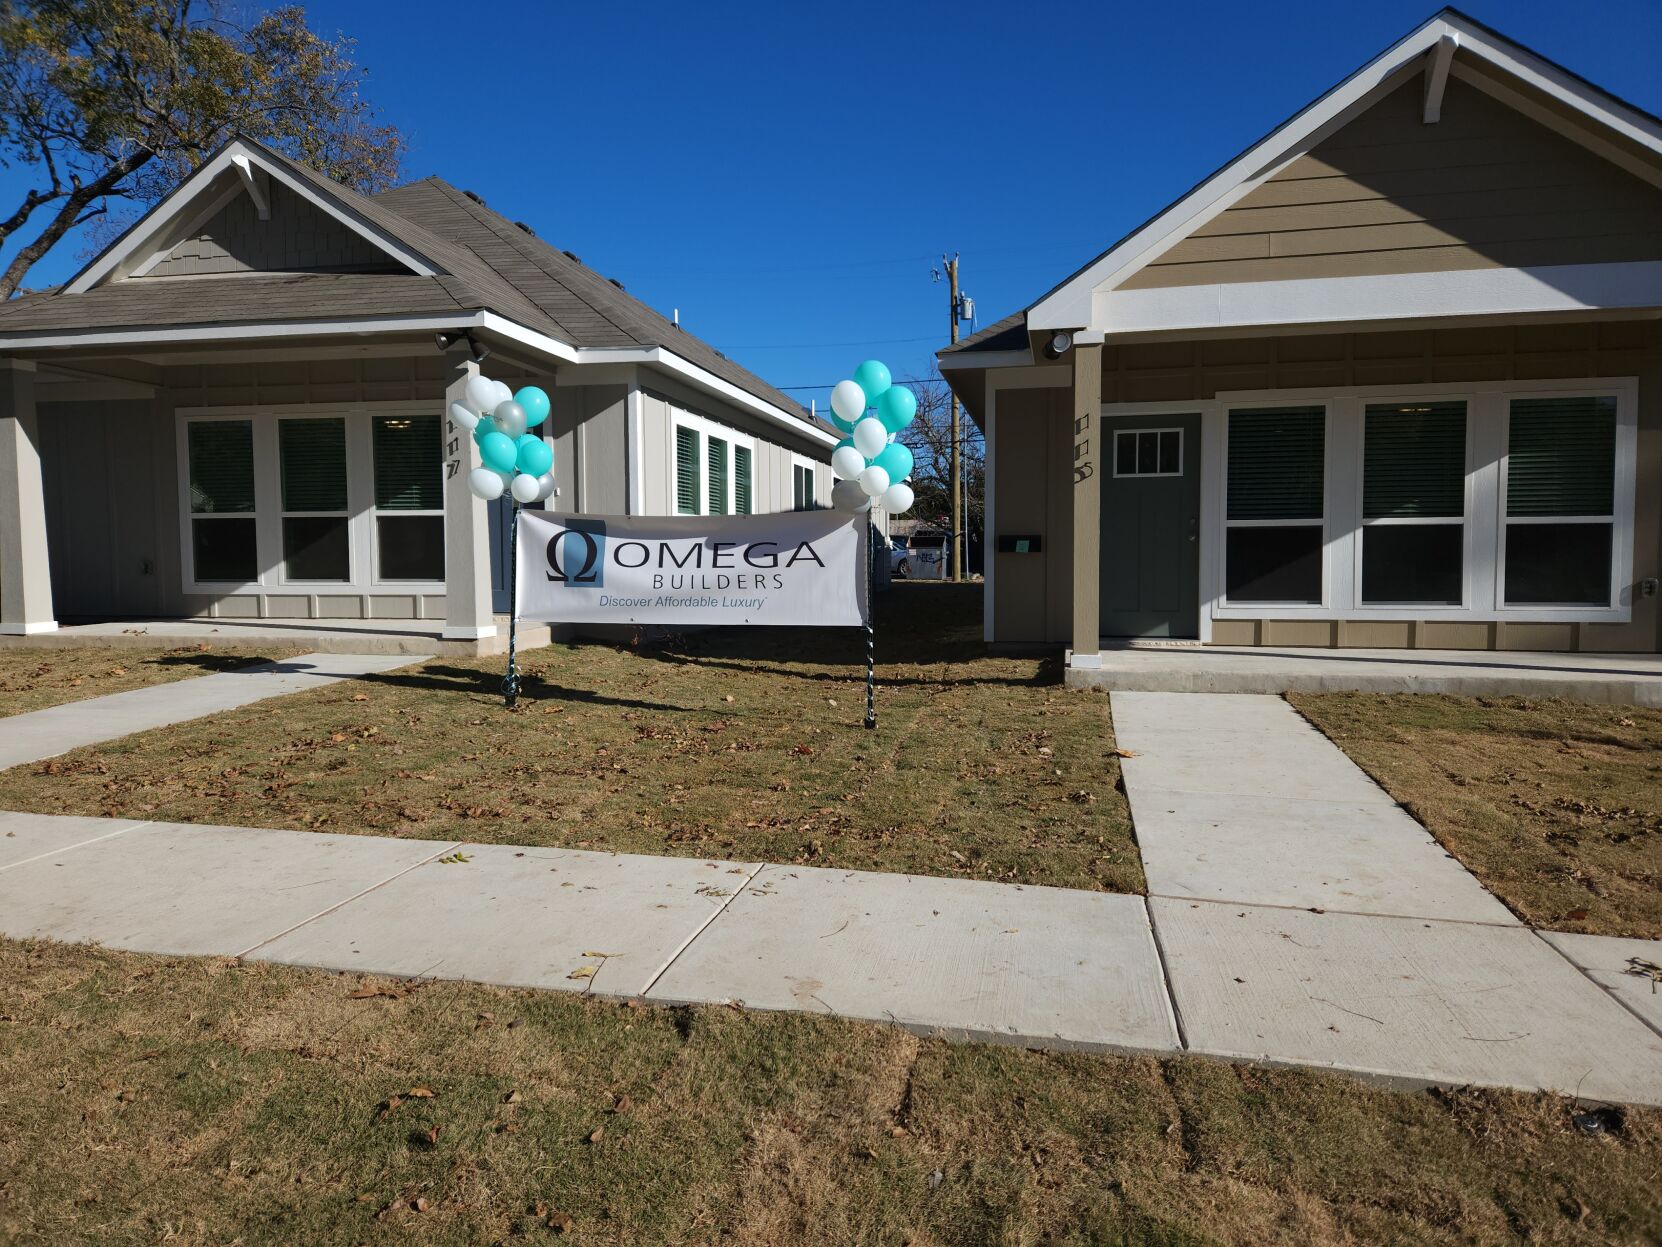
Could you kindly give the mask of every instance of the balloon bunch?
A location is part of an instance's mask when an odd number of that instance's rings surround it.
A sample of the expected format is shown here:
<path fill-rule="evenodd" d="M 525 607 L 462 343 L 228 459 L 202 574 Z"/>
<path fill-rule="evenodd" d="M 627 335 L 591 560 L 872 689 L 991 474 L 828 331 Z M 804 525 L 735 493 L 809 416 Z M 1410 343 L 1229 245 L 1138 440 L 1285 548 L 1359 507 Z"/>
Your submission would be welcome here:
<path fill-rule="evenodd" d="M 913 506 L 914 491 L 906 481 L 913 469 L 914 457 L 910 449 L 893 438 L 915 419 L 916 397 L 908 387 L 893 385 L 889 369 L 880 361 L 868 360 L 858 366 L 852 379 L 839 382 L 831 392 L 832 421 L 849 436 L 836 445 L 830 462 L 835 480 L 831 502 L 837 510 L 853 514 L 869 510 L 876 503 L 891 515 L 903 514 Z"/>
<path fill-rule="evenodd" d="M 472 470 L 468 483 L 472 494 L 489 502 L 506 494 L 521 504 L 537 503 L 551 497 L 555 490 L 552 449 L 541 437 L 528 431 L 545 422 L 550 412 L 550 400 L 543 389 L 531 385 L 514 392 L 501 382 L 477 374 L 467 381 L 462 402 L 451 403 L 450 418 L 461 428 L 470 430 L 484 466 Z"/>

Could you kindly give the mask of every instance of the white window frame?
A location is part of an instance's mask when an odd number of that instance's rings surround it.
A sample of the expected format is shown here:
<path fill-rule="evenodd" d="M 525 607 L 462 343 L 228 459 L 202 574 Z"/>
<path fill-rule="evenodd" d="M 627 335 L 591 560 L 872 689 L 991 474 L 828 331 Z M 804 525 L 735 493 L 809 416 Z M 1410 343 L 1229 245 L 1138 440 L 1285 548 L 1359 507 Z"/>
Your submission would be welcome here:
<path fill-rule="evenodd" d="M 814 500 L 810 510 L 824 510 L 832 504 L 829 495 L 822 498 L 820 494 L 820 486 L 819 463 L 793 451 L 790 455 L 791 472 L 789 481 L 790 503 L 788 510 L 795 513 L 795 477 L 798 469 L 806 469 L 813 484 Z"/>
<path fill-rule="evenodd" d="M 381 510 L 374 502 L 373 424 L 376 420 L 406 418 L 417 415 L 430 416 L 432 412 L 424 409 L 418 412 L 369 411 L 364 430 L 365 455 L 369 464 L 369 492 L 365 500 L 369 515 L 368 551 L 371 562 L 373 584 L 378 587 L 425 586 L 444 582 L 400 579 L 383 577 L 380 567 L 379 521 L 382 517 L 405 518 L 444 518 L 442 473 L 444 469 L 442 447 L 440 456 L 441 486 L 439 508 Z M 447 421 L 441 414 L 438 418 L 442 440 Z M 546 441 L 547 428 L 541 433 Z"/>
<path fill-rule="evenodd" d="M 1624 623 L 1632 619 L 1633 540 L 1637 437 L 1638 382 L 1636 377 L 1586 377 L 1412 385 L 1391 385 L 1221 392 L 1209 402 L 1171 405 L 1203 412 L 1201 638 L 1209 639 L 1212 620 L 1414 620 L 1463 622 Z M 1521 397 L 1613 397 L 1617 401 L 1611 594 L 1608 606 L 1508 606 L 1504 600 L 1504 475 L 1510 402 Z M 1466 401 L 1467 409 L 1465 593 L 1462 605 L 1362 605 L 1360 598 L 1361 481 L 1364 409 L 1369 402 Z M 1230 603 L 1224 599 L 1228 411 L 1291 405 L 1325 405 L 1328 413 L 1324 521 L 1324 598 L 1321 604 Z M 1145 413 L 1128 405 L 1104 405 L 1106 416 Z"/>
<path fill-rule="evenodd" d="M 1182 477 L 1186 451 L 1184 431 L 1181 426 L 1150 426 L 1139 428 L 1114 429 L 1110 448 L 1113 479 L 1148 479 Z M 1174 431 L 1178 437 L 1178 469 L 1173 472 L 1156 471 L 1152 472 L 1133 471 L 1122 473 L 1119 469 L 1118 445 L 1121 437 L 1137 437 L 1145 433 L 1162 434 Z"/>
<path fill-rule="evenodd" d="M 744 446 L 750 450 L 752 462 L 752 513 L 756 512 L 757 443 L 753 436 L 701 415 L 672 405 L 668 451 L 668 514 L 678 514 L 676 460 L 677 430 L 684 427 L 693 432 L 697 439 L 697 466 L 700 515 L 734 515 L 734 446 Z M 711 435 L 723 440 L 727 447 L 727 486 L 723 510 L 716 512 L 711 505 L 708 465 L 708 441 Z"/>
<path fill-rule="evenodd" d="M 1295 611 L 1321 611 L 1329 609 L 1334 597 L 1333 521 L 1334 507 L 1333 461 L 1335 413 L 1332 402 L 1316 398 L 1296 401 L 1275 399 L 1221 404 L 1222 432 L 1220 469 L 1218 475 L 1218 513 L 1221 527 L 1218 535 L 1216 601 L 1225 609 L 1256 618 L 1268 611 L 1279 617 Z M 1275 409 L 1293 406 L 1324 408 L 1323 475 L 1323 508 L 1321 517 L 1282 519 L 1229 520 L 1227 512 L 1228 439 L 1230 413 L 1260 409 Z M 1267 528 L 1272 527 L 1306 528 L 1319 527 L 1321 531 L 1321 591 L 1319 604 L 1265 601 L 1231 604 L 1226 599 L 1227 553 L 1228 531 L 1233 528 Z"/>
<path fill-rule="evenodd" d="M 222 597 L 259 594 L 338 595 L 378 593 L 443 594 L 445 580 L 382 580 L 378 574 L 374 524 L 381 512 L 374 508 L 371 418 L 379 416 L 434 416 L 434 403 L 402 400 L 326 404 L 234 405 L 179 408 L 175 414 L 177 491 L 180 520 L 181 591 L 186 594 Z M 311 581 L 285 578 L 282 544 L 282 508 L 278 421 L 291 418 L 344 418 L 346 422 L 349 563 L 351 574 L 348 581 Z M 196 421 L 246 420 L 252 422 L 256 511 L 242 514 L 255 519 L 257 575 L 246 583 L 201 581 L 195 577 L 191 521 L 188 427 Z M 444 514 L 440 512 L 387 512 L 395 515 Z"/>
<path fill-rule="evenodd" d="M 354 505 L 362 500 L 355 496 L 352 468 L 355 459 L 352 423 L 345 412 L 303 412 L 289 409 L 274 411 L 270 422 L 271 470 L 274 476 L 273 498 L 277 539 L 277 561 L 274 566 L 275 583 L 281 587 L 316 592 L 327 592 L 353 583 L 356 579 L 358 553 L 353 540 Z M 339 419 L 342 423 L 342 439 L 347 471 L 347 494 L 345 510 L 324 512 L 288 511 L 284 505 L 281 470 L 281 426 L 285 421 Z M 311 580 L 287 577 L 283 534 L 284 521 L 290 518 L 312 518 L 344 518 L 347 522 L 348 558 L 346 580 Z M 259 424 L 256 420 L 255 455 L 256 479 L 261 474 Z M 261 511 L 257 496 L 256 507 L 257 520 Z"/>

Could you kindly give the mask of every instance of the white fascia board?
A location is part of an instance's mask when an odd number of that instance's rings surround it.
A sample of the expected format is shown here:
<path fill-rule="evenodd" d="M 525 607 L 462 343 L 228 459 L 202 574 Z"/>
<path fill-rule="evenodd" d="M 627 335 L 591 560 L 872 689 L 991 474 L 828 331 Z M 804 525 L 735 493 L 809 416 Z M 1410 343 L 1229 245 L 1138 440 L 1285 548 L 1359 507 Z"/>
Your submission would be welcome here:
<path fill-rule="evenodd" d="M 664 347 L 573 348 L 493 313 L 484 312 L 481 327 L 535 349 L 544 350 L 565 362 L 580 364 L 630 364 L 659 366 L 706 392 L 828 448 L 837 444 L 837 437 L 721 378 Z"/>
<path fill-rule="evenodd" d="M 233 141 L 165 197 L 131 232 L 87 266 L 64 287 L 63 294 L 84 293 L 111 278 L 142 266 L 169 236 L 171 228 L 190 211 L 195 200 L 221 175 L 231 171 L 247 185 L 257 169 L 421 276 L 438 276 L 443 269 L 399 240 L 371 226 L 367 222 L 263 157 L 262 153 L 240 141 Z"/>
<path fill-rule="evenodd" d="M 313 337 L 368 335 L 383 333 L 437 331 L 481 327 L 483 313 L 461 313 L 453 315 L 426 315 L 331 320 L 183 326 L 171 327 L 42 331 L 13 337 L 5 335 L 0 327 L 0 351 L 97 347 L 140 347 L 212 342 Z"/>
<path fill-rule="evenodd" d="M 1198 229 L 1254 187 L 1407 77 L 1426 68 L 1423 58 L 1449 36 L 1458 41 L 1459 54 L 1478 57 L 1662 157 L 1662 124 L 1520 47 L 1463 20 L 1460 15 L 1446 11 L 1417 28 L 1096 261 L 1037 302 L 1028 312 L 1029 328 L 1115 328 L 1093 320 L 1093 293 L 1112 289 L 1180 239 Z M 1457 62 L 1450 72 L 1462 76 Z"/>
<path fill-rule="evenodd" d="M 1215 284 L 1111 291 L 1095 296 L 1096 311 L 1112 335 L 1198 329 L 1217 329 L 1458 317 L 1512 315 L 1662 307 L 1662 261 L 1465 270 L 1354 277 Z"/>

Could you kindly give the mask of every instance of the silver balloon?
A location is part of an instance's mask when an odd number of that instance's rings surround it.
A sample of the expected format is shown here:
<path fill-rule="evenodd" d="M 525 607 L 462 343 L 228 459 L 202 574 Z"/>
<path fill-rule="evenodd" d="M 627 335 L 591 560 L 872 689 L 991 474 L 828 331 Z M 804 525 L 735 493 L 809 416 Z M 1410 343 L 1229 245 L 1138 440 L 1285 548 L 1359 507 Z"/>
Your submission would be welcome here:
<path fill-rule="evenodd" d="M 496 429 L 515 441 L 527 431 L 527 418 L 523 407 L 516 401 L 509 399 L 497 405 L 491 413 Z"/>

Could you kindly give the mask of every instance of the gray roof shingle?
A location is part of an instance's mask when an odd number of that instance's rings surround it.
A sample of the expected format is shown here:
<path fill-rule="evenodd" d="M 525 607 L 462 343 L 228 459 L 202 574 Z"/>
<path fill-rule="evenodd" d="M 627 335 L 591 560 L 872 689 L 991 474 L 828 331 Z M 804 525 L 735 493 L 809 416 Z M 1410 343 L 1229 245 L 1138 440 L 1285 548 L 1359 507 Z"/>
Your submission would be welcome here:
<path fill-rule="evenodd" d="M 662 347 L 781 410 L 807 420 L 807 412 L 798 403 L 597 273 L 438 178 L 432 177 L 368 197 L 247 139 L 241 140 L 375 230 L 395 238 L 442 270 L 440 275 L 294 272 L 110 282 L 78 295 L 52 290 L 19 297 L 0 305 L 0 349 L 8 338 L 42 331 L 252 323 L 490 310 L 575 347 Z"/>

